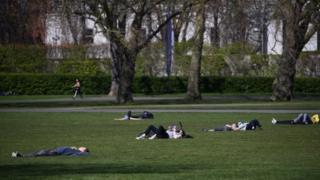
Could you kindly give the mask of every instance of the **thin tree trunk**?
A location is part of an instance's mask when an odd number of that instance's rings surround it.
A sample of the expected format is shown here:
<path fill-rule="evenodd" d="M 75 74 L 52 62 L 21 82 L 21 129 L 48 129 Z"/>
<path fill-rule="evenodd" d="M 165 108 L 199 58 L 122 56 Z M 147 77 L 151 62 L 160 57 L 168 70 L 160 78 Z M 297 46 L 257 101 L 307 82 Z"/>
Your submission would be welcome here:
<path fill-rule="evenodd" d="M 190 68 L 188 83 L 187 95 L 187 99 L 195 100 L 199 100 L 203 97 L 201 97 L 200 88 L 200 77 L 201 63 L 202 55 L 203 41 L 203 37 L 205 29 L 205 3 L 203 0 L 201 4 L 199 4 L 199 8 L 196 17 L 196 32 L 193 49 L 192 50 L 192 57 L 191 61 Z"/>
<path fill-rule="evenodd" d="M 218 12 L 215 12 L 214 15 L 214 28 L 211 29 L 212 40 L 211 44 L 212 42 L 213 47 L 218 48 L 220 47 L 220 36 L 219 32 L 218 17 Z"/>
<path fill-rule="evenodd" d="M 317 50 L 320 51 L 320 30 L 318 30 L 317 33 Z"/>

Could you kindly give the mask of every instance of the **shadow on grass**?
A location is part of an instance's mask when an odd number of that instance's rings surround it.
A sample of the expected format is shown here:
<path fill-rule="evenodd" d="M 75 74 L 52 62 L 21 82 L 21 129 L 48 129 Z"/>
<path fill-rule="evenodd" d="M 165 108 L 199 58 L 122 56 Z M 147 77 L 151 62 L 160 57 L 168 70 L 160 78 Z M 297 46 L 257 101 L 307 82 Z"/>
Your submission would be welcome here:
<path fill-rule="evenodd" d="M 169 164 L 140 164 L 134 163 L 136 164 L 30 164 L 8 165 L 0 165 L 0 177 L 4 178 L 5 177 L 28 177 L 53 176 L 74 175 L 78 175 L 111 174 L 145 174 L 143 173 L 150 174 L 154 173 L 161 174 L 167 174 L 183 172 L 191 170 L 199 169 L 199 166 L 193 165 Z"/>

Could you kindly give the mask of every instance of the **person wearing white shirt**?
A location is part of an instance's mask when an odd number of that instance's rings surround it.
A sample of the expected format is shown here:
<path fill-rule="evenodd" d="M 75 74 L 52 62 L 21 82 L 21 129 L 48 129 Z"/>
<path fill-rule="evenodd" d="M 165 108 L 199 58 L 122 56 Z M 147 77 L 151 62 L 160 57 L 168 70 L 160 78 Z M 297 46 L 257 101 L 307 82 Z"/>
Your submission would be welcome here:
<path fill-rule="evenodd" d="M 136 138 L 137 140 L 146 139 L 153 139 L 157 138 L 164 139 L 177 139 L 182 138 L 185 134 L 183 130 L 177 128 L 177 126 L 173 125 L 168 127 L 168 129 L 166 129 L 161 125 L 158 127 L 153 126 L 155 125 L 150 125 L 145 131 L 139 134 Z"/>

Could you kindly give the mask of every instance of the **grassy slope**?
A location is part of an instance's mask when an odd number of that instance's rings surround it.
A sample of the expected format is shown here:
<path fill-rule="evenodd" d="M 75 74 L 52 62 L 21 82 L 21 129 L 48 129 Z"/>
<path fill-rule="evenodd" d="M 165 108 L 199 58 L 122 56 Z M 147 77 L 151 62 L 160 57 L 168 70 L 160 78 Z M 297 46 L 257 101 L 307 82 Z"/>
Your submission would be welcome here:
<path fill-rule="evenodd" d="M 157 113 L 155 119 L 151 121 L 114 121 L 113 118 L 123 115 L 119 113 L 1 113 L 0 124 L 0 177 L 6 179 L 126 179 L 272 179 L 319 179 L 320 175 L 319 165 L 320 157 L 319 151 L 320 145 L 319 137 L 320 135 L 319 126 L 272 126 L 269 120 L 274 116 L 280 119 L 292 118 L 296 114 L 283 114 L 277 115 L 273 114 L 227 113 Z M 92 156 L 76 158 L 64 157 L 14 159 L 10 157 L 11 151 L 19 150 L 23 152 L 62 145 L 87 146 L 92 150 Z M 174 140 L 150 140 L 138 141 L 134 137 L 149 124 L 166 125 L 178 121 L 182 121 L 187 131 L 195 137 L 194 139 Z M 262 122 L 263 130 L 252 132 L 239 132 L 207 133 L 201 132 L 201 128 L 217 126 L 231 121 L 243 119 L 248 120 L 254 117 Z"/>

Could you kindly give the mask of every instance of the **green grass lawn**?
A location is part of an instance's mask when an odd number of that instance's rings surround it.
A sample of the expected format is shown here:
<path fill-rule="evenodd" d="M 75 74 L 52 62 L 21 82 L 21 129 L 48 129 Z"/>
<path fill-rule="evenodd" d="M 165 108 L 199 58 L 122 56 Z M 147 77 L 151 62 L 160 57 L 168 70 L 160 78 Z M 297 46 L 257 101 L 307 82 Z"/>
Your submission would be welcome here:
<path fill-rule="evenodd" d="M 280 179 L 320 179 L 320 173 L 319 163 L 320 159 L 320 125 L 296 126 L 272 125 L 270 121 L 273 116 L 282 119 L 292 119 L 296 114 L 280 114 L 226 113 L 155 113 L 155 120 L 137 121 L 114 121 L 114 117 L 121 117 L 122 113 L 28 113 L 0 113 L 0 179 L 138 179 L 253 179 Z M 150 124 L 161 124 L 166 126 L 177 121 L 182 121 L 187 132 L 194 136 L 194 139 L 171 140 L 136 140 L 135 136 Z M 91 155 L 87 157 L 50 157 L 28 158 L 11 158 L 11 151 L 18 151 L 25 152 L 66 145 L 90 147 Z M 263 126 L 263 130 L 240 132 L 234 132 L 206 133 L 201 131 L 202 128 L 222 125 L 226 122 L 231 122 L 237 120 L 249 120 L 253 118 L 259 119 Z"/>

